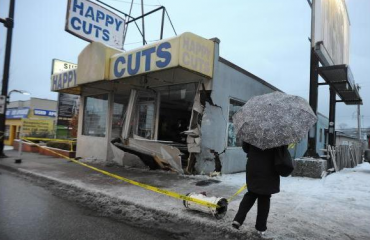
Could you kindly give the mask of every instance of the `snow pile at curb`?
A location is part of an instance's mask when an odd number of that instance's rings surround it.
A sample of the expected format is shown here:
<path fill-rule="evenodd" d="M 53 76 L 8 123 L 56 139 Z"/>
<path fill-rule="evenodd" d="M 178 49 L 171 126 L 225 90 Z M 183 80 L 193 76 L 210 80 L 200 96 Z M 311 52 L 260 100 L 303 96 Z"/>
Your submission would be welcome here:
<path fill-rule="evenodd" d="M 171 199 L 165 196 L 159 196 L 153 192 L 153 197 L 148 199 L 148 193 L 139 188 L 134 187 L 129 190 L 131 196 L 126 195 L 120 191 L 121 187 L 116 187 L 108 189 L 99 189 L 95 187 L 77 180 L 67 181 L 53 177 L 27 170 L 19 169 L 22 174 L 35 179 L 37 183 L 47 188 L 60 197 L 66 198 L 90 209 L 97 211 L 104 216 L 112 217 L 138 226 L 142 226 L 170 231 L 187 239 L 220 239 L 220 237 L 227 239 L 243 239 L 247 237 L 251 239 L 259 238 L 254 232 L 250 233 L 243 231 L 237 231 L 231 228 L 229 222 L 224 220 L 217 220 L 212 217 L 205 214 L 186 210 L 182 204 L 182 201 Z M 158 198 L 168 198 L 161 202 L 163 207 L 154 206 L 151 204 L 144 204 L 151 200 L 158 201 Z"/>

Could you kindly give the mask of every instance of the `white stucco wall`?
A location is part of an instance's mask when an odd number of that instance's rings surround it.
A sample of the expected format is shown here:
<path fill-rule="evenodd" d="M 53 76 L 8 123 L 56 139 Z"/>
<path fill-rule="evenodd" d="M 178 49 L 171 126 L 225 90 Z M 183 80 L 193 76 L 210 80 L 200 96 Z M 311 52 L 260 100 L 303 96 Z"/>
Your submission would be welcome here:
<path fill-rule="evenodd" d="M 83 158 L 90 158 L 99 160 L 104 161 L 108 159 L 110 151 L 108 151 L 109 141 L 110 143 L 111 129 L 111 117 L 110 119 L 112 109 L 113 94 L 111 92 L 108 99 L 108 111 L 106 123 L 106 133 L 105 137 L 86 136 L 82 134 L 83 126 L 83 115 L 84 111 L 83 110 L 85 106 L 85 100 L 86 94 L 81 97 L 80 107 L 81 111 L 79 111 L 79 126 L 77 140 L 77 149 L 76 156 Z"/>

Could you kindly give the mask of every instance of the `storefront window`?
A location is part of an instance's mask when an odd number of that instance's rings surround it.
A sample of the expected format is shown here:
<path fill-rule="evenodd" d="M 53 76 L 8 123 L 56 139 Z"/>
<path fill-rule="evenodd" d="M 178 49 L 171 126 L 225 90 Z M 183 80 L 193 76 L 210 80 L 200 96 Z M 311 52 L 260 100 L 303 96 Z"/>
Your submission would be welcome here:
<path fill-rule="evenodd" d="M 159 121 L 158 138 L 159 140 L 172 141 L 178 143 L 186 144 L 186 139 L 187 135 L 183 134 L 183 132 L 189 129 L 190 119 L 191 119 L 192 109 L 196 92 L 199 83 L 188 83 L 186 84 L 181 84 L 175 85 L 156 88 L 156 89 L 160 94 L 160 106 Z"/>
<path fill-rule="evenodd" d="M 90 96 L 85 98 L 85 103 L 83 121 L 83 135 L 101 137 L 105 137 L 106 133 L 106 123 L 108 112 L 108 94 L 101 94 L 103 95 Z"/>
<path fill-rule="evenodd" d="M 234 131 L 234 127 L 232 119 L 232 116 L 246 103 L 232 99 L 230 99 L 229 108 L 229 113 L 228 130 L 227 135 L 228 133 L 228 147 L 241 147 L 241 144 L 237 144 L 236 137 L 236 135 Z"/>
<path fill-rule="evenodd" d="M 124 123 L 128 104 L 128 96 L 126 95 L 115 94 L 114 97 L 113 115 L 112 126 L 112 139 L 120 137 Z"/>
<path fill-rule="evenodd" d="M 136 113 L 135 121 L 136 123 L 134 134 L 140 137 L 148 139 L 154 139 L 154 129 L 155 123 L 156 97 L 153 93 L 145 92 L 139 92 L 139 95 L 137 100 Z"/>

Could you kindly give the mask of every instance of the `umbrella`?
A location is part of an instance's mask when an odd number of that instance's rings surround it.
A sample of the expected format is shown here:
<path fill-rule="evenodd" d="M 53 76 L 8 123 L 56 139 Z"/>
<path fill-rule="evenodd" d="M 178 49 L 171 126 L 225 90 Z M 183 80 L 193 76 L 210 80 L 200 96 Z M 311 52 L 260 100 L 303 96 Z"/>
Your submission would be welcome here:
<path fill-rule="evenodd" d="M 308 131 L 317 120 L 317 118 L 307 101 L 301 97 L 290 95 L 276 91 L 276 92 L 253 97 L 242 107 L 233 116 L 233 121 L 236 135 L 239 142 L 244 141 L 261 149 L 267 149 L 299 142 L 303 138 L 307 135 Z"/>

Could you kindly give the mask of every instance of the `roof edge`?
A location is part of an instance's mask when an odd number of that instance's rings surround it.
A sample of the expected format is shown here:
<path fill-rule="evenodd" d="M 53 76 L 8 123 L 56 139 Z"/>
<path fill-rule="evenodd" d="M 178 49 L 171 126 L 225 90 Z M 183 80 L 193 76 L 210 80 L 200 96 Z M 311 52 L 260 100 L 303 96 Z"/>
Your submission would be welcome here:
<path fill-rule="evenodd" d="M 278 91 L 283 92 L 283 91 L 279 89 L 262 79 L 244 69 L 223 58 L 220 55 L 219 57 L 219 62 L 221 62 L 230 67 L 238 71 L 243 74 L 248 76 L 256 80 L 262 84 L 276 91 Z"/>

